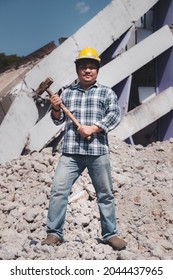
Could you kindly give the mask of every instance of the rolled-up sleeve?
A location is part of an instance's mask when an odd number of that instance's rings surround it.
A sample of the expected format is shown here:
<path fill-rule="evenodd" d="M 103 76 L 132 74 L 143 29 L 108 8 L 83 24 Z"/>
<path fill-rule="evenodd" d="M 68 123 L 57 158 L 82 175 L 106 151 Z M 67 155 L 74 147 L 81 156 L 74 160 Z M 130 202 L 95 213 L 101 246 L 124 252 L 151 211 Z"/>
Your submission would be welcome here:
<path fill-rule="evenodd" d="M 105 113 L 104 117 L 100 120 L 95 122 L 95 125 L 101 128 L 107 133 L 115 128 L 119 123 L 121 119 L 121 110 L 119 105 L 118 104 L 117 96 L 113 90 L 111 88 L 108 93 L 108 94 L 105 106 Z"/>
<path fill-rule="evenodd" d="M 57 119 L 53 116 L 52 109 L 50 114 L 51 118 L 55 125 L 60 125 L 64 122 L 66 118 L 64 113 L 62 109 L 61 111 L 61 115 L 59 119 Z"/>

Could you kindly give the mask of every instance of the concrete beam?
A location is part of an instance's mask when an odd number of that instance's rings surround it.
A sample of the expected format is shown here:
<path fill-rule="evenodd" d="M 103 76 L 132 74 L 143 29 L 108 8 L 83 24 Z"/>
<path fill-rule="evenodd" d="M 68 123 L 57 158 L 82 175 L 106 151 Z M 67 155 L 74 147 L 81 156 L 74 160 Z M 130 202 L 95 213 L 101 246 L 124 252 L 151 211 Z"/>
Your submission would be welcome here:
<path fill-rule="evenodd" d="M 123 116 L 126 112 L 127 114 L 129 103 L 130 91 L 131 89 L 132 75 L 130 76 L 122 82 L 123 84 L 123 88 L 121 85 L 121 92 L 120 97 L 118 93 L 119 98 L 118 101 L 121 108 L 121 113 Z M 115 91 L 116 93 L 116 90 Z"/>
<path fill-rule="evenodd" d="M 3 120 L 11 105 L 15 98 L 15 96 L 10 94 L 5 95 L 1 100 L 0 98 L 0 124 L 1 124 Z"/>
<path fill-rule="evenodd" d="M 158 95 L 154 97 L 148 101 L 125 114 L 122 119 L 119 125 L 113 130 L 108 134 L 113 135 L 122 140 L 126 140 L 126 139 L 142 129 L 160 118 L 169 112 L 173 109 L 173 87 L 169 87 L 169 88 Z"/>
<path fill-rule="evenodd" d="M 26 149 L 30 151 L 39 151 L 45 146 L 49 143 L 60 133 L 64 126 L 64 124 L 57 126 L 54 124 L 50 116 L 50 111 L 49 113 L 45 115 L 45 117 L 40 120 L 29 132 L 28 136 L 28 140 L 27 144 Z"/>
<path fill-rule="evenodd" d="M 27 65 L 26 67 L 21 67 L 21 68 L 5 72 L 0 75 L 0 98 L 1 98 L 9 91 L 18 83 L 19 83 L 24 80 L 25 75 L 29 70 L 30 69 Z"/>
<path fill-rule="evenodd" d="M 160 29 L 127 51 L 123 53 L 100 69 L 98 77 L 98 81 L 108 86 L 112 87 L 117 84 L 124 79 L 140 68 L 144 65 L 151 61 L 162 53 L 168 49 L 173 46 L 173 36 L 172 32 L 169 27 L 166 25 Z"/>
<path fill-rule="evenodd" d="M 46 57 L 31 70 L 26 75 L 25 82 L 22 83 L 13 88 L 13 92 L 19 91 L 19 89 L 28 90 L 36 89 L 41 82 L 50 76 L 54 81 L 51 87 L 53 91 L 57 91 L 63 86 L 70 84 L 77 78 L 74 65 L 74 61 L 80 49 L 87 46 L 91 46 L 97 49 L 100 55 L 106 49 L 118 38 L 133 25 L 133 23 L 143 15 L 153 6 L 159 1 L 157 0 L 145 0 L 141 1 L 137 0 L 114 0 L 108 5 L 87 23 L 78 30 L 75 34 L 70 37 L 62 44 L 50 54 Z"/>
<path fill-rule="evenodd" d="M 4 164 L 4 163 L 20 156 L 23 149 L 27 141 L 28 131 L 33 127 L 36 122 L 38 118 L 38 111 L 36 106 L 32 98 L 28 97 L 25 92 L 20 92 L 20 95 L 17 96 L 13 102 L 0 127 L 0 164 Z"/>

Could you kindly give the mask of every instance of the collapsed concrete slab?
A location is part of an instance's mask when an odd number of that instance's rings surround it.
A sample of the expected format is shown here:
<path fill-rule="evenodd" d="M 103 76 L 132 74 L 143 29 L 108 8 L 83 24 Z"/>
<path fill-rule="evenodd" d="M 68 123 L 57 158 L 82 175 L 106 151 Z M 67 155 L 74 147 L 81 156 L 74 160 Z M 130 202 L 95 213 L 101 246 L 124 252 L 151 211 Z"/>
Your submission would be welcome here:
<path fill-rule="evenodd" d="M 133 25 L 135 21 L 136 21 L 158 2 L 158 0 L 145 0 L 141 1 L 133 0 L 114 0 L 87 23 L 79 29 L 79 30 L 39 63 L 30 71 L 26 75 L 25 81 L 19 85 L 15 86 L 13 90 L 15 93 L 21 88 L 24 90 L 28 90 L 37 89 L 38 85 L 48 77 L 50 76 L 54 81 L 51 87 L 53 91 L 57 91 L 63 86 L 71 84 L 77 77 L 75 72 L 74 61 L 80 49 L 87 46 L 93 46 L 100 54 L 103 52 L 116 40 Z"/>
<path fill-rule="evenodd" d="M 0 127 L 0 164 L 4 164 L 4 163 L 20 156 L 24 147 L 26 144 L 28 135 L 28 131 L 34 126 L 38 118 L 38 111 L 36 106 L 32 98 L 28 97 L 25 92 L 20 92 L 20 95 L 17 96 L 13 102 Z"/>
<path fill-rule="evenodd" d="M 13 87 L 18 83 L 24 80 L 25 75 L 29 70 L 30 69 L 27 65 L 26 67 L 24 67 L 17 69 L 10 70 L 5 72 L 0 75 L 0 124 L 1 124 L 14 99 L 16 97 L 9 93 L 9 92 L 11 89 Z"/>
<path fill-rule="evenodd" d="M 39 151 L 58 135 L 62 130 L 64 126 L 64 124 L 57 126 L 54 124 L 50 116 L 50 111 L 46 116 L 39 121 L 29 132 L 28 136 L 28 140 L 27 144 L 25 148 L 29 151 Z"/>
<path fill-rule="evenodd" d="M 30 67 L 29 66 L 25 66 L 18 69 L 12 70 L 10 70 L 1 74 L 0 79 L 0 98 L 2 98 L 7 92 L 11 90 L 11 88 L 15 86 L 18 82 L 19 83 L 24 80 L 25 75 L 30 69 Z"/>
<path fill-rule="evenodd" d="M 15 96 L 10 94 L 5 95 L 3 98 L 0 99 L 0 124 L 1 124 L 3 120 L 11 105 L 15 98 Z"/>
<path fill-rule="evenodd" d="M 164 91 L 143 104 L 130 111 L 126 114 L 123 117 L 119 125 L 113 130 L 108 134 L 113 135 L 122 140 L 125 140 L 134 134 L 142 129 L 160 118 L 172 110 L 173 110 L 173 87 L 170 87 Z"/>
<path fill-rule="evenodd" d="M 172 32 L 169 27 L 166 25 L 160 29 L 131 48 L 127 51 L 123 53 L 100 69 L 98 77 L 98 81 L 108 86 L 112 87 L 117 84 L 121 81 L 126 78 L 144 65 L 151 61 L 162 53 L 168 49 L 173 46 L 173 36 Z"/>

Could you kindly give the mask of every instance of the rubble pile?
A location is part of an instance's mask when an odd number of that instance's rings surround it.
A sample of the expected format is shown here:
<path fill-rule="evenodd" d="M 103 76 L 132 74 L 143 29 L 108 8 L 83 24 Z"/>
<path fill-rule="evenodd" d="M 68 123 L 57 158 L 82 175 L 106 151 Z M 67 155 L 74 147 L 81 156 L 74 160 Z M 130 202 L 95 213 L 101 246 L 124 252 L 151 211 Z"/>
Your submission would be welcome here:
<path fill-rule="evenodd" d="M 46 220 L 51 184 L 57 162 L 60 154 L 52 155 L 52 148 L 46 148 L 41 151 L 26 155 L 0 166 L 0 224 L 1 228 L 0 237 L 0 259 L 30 259 L 34 260 L 43 259 L 68 259 L 105 260 L 122 259 L 131 260 L 152 259 L 156 260 L 173 259 L 173 144 L 173 140 L 153 143 L 146 147 L 139 145 L 129 145 L 110 136 L 110 147 L 117 221 L 118 235 L 128 242 L 127 249 L 120 251 L 115 251 L 109 246 L 101 243 L 101 236 L 99 214 L 94 190 L 86 170 L 74 185 L 70 194 L 66 220 L 64 227 L 64 235 L 65 241 L 59 248 L 46 245 L 41 246 L 41 242 L 46 236 Z"/>

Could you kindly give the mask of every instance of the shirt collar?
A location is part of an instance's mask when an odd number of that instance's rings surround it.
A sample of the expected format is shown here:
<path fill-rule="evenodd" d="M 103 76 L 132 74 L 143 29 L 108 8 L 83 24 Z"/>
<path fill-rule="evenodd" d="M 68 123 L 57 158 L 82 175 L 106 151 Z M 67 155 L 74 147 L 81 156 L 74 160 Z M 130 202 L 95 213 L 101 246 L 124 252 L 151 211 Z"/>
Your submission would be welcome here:
<path fill-rule="evenodd" d="M 76 89 L 83 90 L 80 85 L 80 82 L 79 82 L 73 86 L 71 87 L 74 89 Z M 95 87 L 98 87 L 99 85 L 100 84 L 96 81 L 93 85 L 91 85 L 88 89 Z"/>

